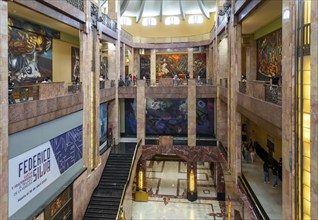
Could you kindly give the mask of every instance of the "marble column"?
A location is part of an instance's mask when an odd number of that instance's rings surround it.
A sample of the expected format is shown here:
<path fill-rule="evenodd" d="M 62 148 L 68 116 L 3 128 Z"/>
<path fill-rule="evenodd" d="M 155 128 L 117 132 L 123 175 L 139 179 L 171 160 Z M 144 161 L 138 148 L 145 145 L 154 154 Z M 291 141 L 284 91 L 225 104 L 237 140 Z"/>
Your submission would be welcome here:
<path fill-rule="evenodd" d="M 108 79 L 110 80 L 114 80 L 118 79 L 118 77 L 116 73 L 116 60 L 115 62 L 116 56 L 116 48 L 114 44 L 110 43 L 108 43 Z"/>
<path fill-rule="evenodd" d="M 213 63 L 214 61 L 213 50 L 209 44 L 207 55 L 206 58 L 206 67 L 207 67 L 206 71 L 207 75 L 206 78 L 213 81 L 213 66 L 214 68 Z"/>
<path fill-rule="evenodd" d="M 136 78 L 138 79 L 140 78 L 139 69 L 139 53 L 138 49 L 134 49 L 132 53 L 133 53 L 133 72 L 135 76 L 136 74 Z"/>
<path fill-rule="evenodd" d="M 109 18 L 110 18 L 115 21 L 116 21 L 118 20 L 117 13 L 118 15 L 117 11 L 120 11 L 118 7 L 118 3 L 117 2 L 119 1 L 115 0 L 108 0 L 108 14 Z"/>
<path fill-rule="evenodd" d="M 317 64 L 318 56 L 318 17 L 317 13 L 318 9 L 318 1 L 311 1 L 311 45 L 311 116 L 311 147 L 310 151 L 311 153 L 310 157 L 311 183 L 311 196 L 310 194 L 311 202 L 311 219 L 318 219 L 318 176 L 317 172 L 318 168 L 318 139 L 317 135 L 318 129 L 318 62 Z"/>
<path fill-rule="evenodd" d="M 218 162 L 214 164 L 215 172 L 214 171 L 214 176 L 216 187 L 217 197 L 218 201 L 225 201 L 225 183 L 224 179 L 223 170 L 221 164 Z"/>
<path fill-rule="evenodd" d="M 151 49 L 151 53 L 150 64 L 151 85 L 155 84 L 156 82 L 156 51 L 155 49 Z"/>
<path fill-rule="evenodd" d="M 0 106 L 0 161 L 0 173 L 1 171 L 0 180 L 1 185 L 0 190 L 0 219 L 8 219 L 8 5 L 6 1 L 0 1 L 0 12 L 1 10 L 0 19 L 0 37 L 1 41 L 0 48 Z"/>
<path fill-rule="evenodd" d="M 188 48 L 188 66 L 189 78 L 192 79 L 193 79 L 194 74 L 193 71 L 193 48 Z"/>
<path fill-rule="evenodd" d="M 240 23 L 235 26 L 230 26 L 229 28 L 230 58 L 230 73 L 228 79 L 228 90 L 229 88 L 228 104 L 229 108 L 228 109 L 230 116 L 228 129 L 229 145 L 230 153 L 231 167 L 230 167 L 232 175 L 237 184 L 237 178 L 241 173 L 241 116 L 237 109 L 237 96 L 239 88 L 239 82 L 241 78 L 241 65 L 242 43 L 242 28 Z"/>
<path fill-rule="evenodd" d="M 189 79 L 188 82 L 188 146 L 196 146 L 196 80 L 194 79 Z"/>
<path fill-rule="evenodd" d="M 145 119 L 146 111 L 146 106 L 145 87 L 145 80 L 137 80 L 137 142 L 141 139 L 142 139 L 142 143 L 140 144 L 144 145 L 145 143 L 145 135 L 146 117 Z"/>
<path fill-rule="evenodd" d="M 121 45 L 122 45 L 120 51 L 121 51 L 120 56 L 120 74 L 122 77 L 124 81 L 125 79 L 125 65 L 126 61 L 125 57 L 127 56 L 125 56 L 126 52 L 126 46 L 123 42 Z"/>
<path fill-rule="evenodd" d="M 135 74 L 134 69 L 134 48 L 130 48 L 132 49 L 129 49 L 129 74 L 131 74 L 133 76 Z"/>
<path fill-rule="evenodd" d="M 295 28 L 294 24 L 296 13 L 296 9 L 295 0 L 282 1 L 282 13 L 284 14 L 282 18 L 282 37 L 283 41 L 282 48 L 282 110 L 282 153 L 283 157 L 282 172 L 283 177 L 282 186 L 282 215 L 283 219 L 296 219 L 296 212 L 299 202 L 295 200 L 296 185 L 295 183 L 296 179 L 294 166 L 298 156 L 294 157 L 297 153 L 294 139 L 296 135 L 294 128 L 295 119 L 294 115 L 295 115 L 296 104 L 294 95 L 296 87 L 294 82 L 295 80 L 295 68 L 296 60 L 295 47 L 296 43 L 294 40 Z"/>
<path fill-rule="evenodd" d="M 249 38 L 249 43 L 246 47 L 246 78 L 248 81 L 255 80 L 256 80 L 257 64 L 257 58 L 256 54 L 257 54 L 256 42 L 251 35 Z"/>
<path fill-rule="evenodd" d="M 188 160 L 187 165 L 187 198 L 189 201 L 193 201 L 197 200 L 197 168 L 197 163 L 195 162 L 189 162 Z M 190 192 L 190 182 L 191 174 L 190 176 L 191 170 L 193 171 L 194 175 L 194 191 L 192 192 Z"/>

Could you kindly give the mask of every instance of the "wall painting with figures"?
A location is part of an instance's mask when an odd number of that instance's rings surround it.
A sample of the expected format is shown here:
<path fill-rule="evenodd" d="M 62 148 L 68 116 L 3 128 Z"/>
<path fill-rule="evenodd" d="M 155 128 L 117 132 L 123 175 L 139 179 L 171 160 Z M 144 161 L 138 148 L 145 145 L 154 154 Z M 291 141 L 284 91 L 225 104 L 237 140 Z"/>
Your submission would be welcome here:
<path fill-rule="evenodd" d="M 187 77 L 188 69 L 188 55 L 189 54 L 186 53 L 182 54 L 158 54 L 156 57 L 156 77 L 157 79 L 164 78 L 173 78 L 174 75 L 177 74 L 179 78 L 183 78 Z M 194 53 L 193 56 L 193 77 L 196 78 L 199 74 L 201 78 L 206 78 L 206 54 L 204 53 Z"/>
<path fill-rule="evenodd" d="M 282 59 L 282 29 L 279 29 L 265 36 L 258 39 L 257 40 L 257 80 L 259 80 L 268 81 L 272 76 L 281 77 L 281 73 L 282 67 L 281 63 Z"/>
<path fill-rule="evenodd" d="M 60 32 L 54 30 L 40 25 L 31 23 L 16 17 L 9 16 L 8 21 L 8 68 L 10 80 L 19 85 L 31 84 L 39 82 L 46 78 L 52 78 L 52 39 L 55 38 L 60 39 Z"/>
<path fill-rule="evenodd" d="M 79 48 L 73 47 L 71 47 L 71 65 L 72 71 L 71 69 L 72 74 L 72 78 L 71 76 L 72 82 L 78 82 L 80 78 L 80 69 L 79 52 Z"/>

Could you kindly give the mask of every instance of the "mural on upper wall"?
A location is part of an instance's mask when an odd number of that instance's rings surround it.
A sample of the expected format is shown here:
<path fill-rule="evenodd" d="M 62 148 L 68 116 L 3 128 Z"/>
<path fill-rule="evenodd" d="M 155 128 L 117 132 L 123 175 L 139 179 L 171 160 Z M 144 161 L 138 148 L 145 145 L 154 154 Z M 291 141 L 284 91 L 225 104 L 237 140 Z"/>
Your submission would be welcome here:
<path fill-rule="evenodd" d="M 187 123 L 188 121 L 187 115 L 188 111 L 188 105 L 186 99 L 152 99 L 148 98 L 146 101 L 146 135 L 169 135 L 182 136 L 186 136 L 188 127 Z"/>
<path fill-rule="evenodd" d="M 194 54 L 193 55 L 193 78 L 197 78 L 198 76 L 199 75 L 201 79 L 204 78 L 206 78 L 206 54 L 204 53 L 198 53 Z"/>
<path fill-rule="evenodd" d="M 257 39 L 257 80 L 261 80 L 268 81 L 272 76 L 281 77 L 281 73 L 282 67 L 281 63 L 282 57 L 282 29 L 273 32 L 261 38 Z"/>
<path fill-rule="evenodd" d="M 46 27 L 28 22 L 21 19 L 10 16 L 8 19 L 8 68 L 10 80 L 20 85 L 38 82 L 46 78 L 52 78 L 52 37 L 59 38 L 61 33 Z"/>
<path fill-rule="evenodd" d="M 136 111 L 137 106 L 136 99 L 125 99 L 125 135 L 130 136 L 135 136 L 137 132 L 136 133 L 137 128 L 137 124 L 136 117 L 137 109 Z"/>
<path fill-rule="evenodd" d="M 79 82 L 80 80 L 80 67 L 79 52 L 79 48 L 73 47 L 71 47 L 71 62 L 72 82 Z"/>
<path fill-rule="evenodd" d="M 150 55 L 140 55 L 140 79 L 143 79 L 144 76 L 149 79 L 150 77 Z"/>
<path fill-rule="evenodd" d="M 185 78 L 188 71 L 188 55 L 186 54 L 158 54 L 156 57 L 156 77 L 157 79 L 164 78 L 173 78 L 174 75 L 177 74 L 179 78 Z"/>
<path fill-rule="evenodd" d="M 107 141 L 108 135 L 107 137 L 108 131 L 108 108 L 107 103 L 104 103 L 100 104 L 100 145 L 99 150 L 102 151 L 107 145 Z"/>
<path fill-rule="evenodd" d="M 214 99 L 197 99 L 196 102 L 196 128 L 197 136 L 208 136 L 210 137 L 215 135 L 214 132 Z"/>

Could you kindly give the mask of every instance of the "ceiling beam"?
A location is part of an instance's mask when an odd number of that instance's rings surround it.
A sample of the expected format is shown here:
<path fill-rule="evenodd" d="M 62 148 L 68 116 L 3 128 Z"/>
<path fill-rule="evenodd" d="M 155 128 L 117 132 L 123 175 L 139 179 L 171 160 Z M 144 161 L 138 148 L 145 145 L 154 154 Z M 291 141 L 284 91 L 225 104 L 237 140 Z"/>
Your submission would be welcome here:
<path fill-rule="evenodd" d="M 129 4 L 130 0 L 123 0 L 123 1 L 120 7 L 120 16 L 122 16 L 127 8 L 128 4 Z"/>
<path fill-rule="evenodd" d="M 140 8 L 139 9 L 138 16 L 136 18 L 136 22 L 137 24 L 140 20 L 142 16 L 144 9 L 145 4 L 145 0 L 141 0 Z"/>
<path fill-rule="evenodd" d="M 203 15 L 208 19 L 210 19 L 210 14 L 204 5 L 202 0 L 197 0 L 199 7 Z"/>
<path fill-rule="evenodd" d="M 182 20 L 185 20 L 185 14 L 183 10 L 183 7 L 182 0 L 179 0 L 180 12 L 180 14 L 182 18 Z"/>
<path fill-rule="evenodd" d="M 160 5 L 160 22 L 162 22 L 163 12 L 163 0 L 161 0 Z"/>

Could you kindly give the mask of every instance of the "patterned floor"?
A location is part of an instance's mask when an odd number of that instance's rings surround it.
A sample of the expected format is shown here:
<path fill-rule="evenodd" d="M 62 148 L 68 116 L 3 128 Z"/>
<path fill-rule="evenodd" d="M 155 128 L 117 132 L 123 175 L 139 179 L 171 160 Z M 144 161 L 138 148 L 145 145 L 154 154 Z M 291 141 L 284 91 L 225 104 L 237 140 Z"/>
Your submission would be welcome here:
<path fill-rule="evenodd" d="M 198 164 L 198 200 L 194 202 L 189 202 L 186 198 L 186 163 L 171 161 L 147 161 L 147 189 L 149 193 L 149 200 L 147 203 L 139 202 L 133 202 L 133 206 L 132 219 L 137 220 L 158 220 L 179 219 L 185 220 L 214 219 L 225 219 L 225 206 L 223 202 L 217 202 L 215 188 L 208 163 L 204 163 Z"/>

